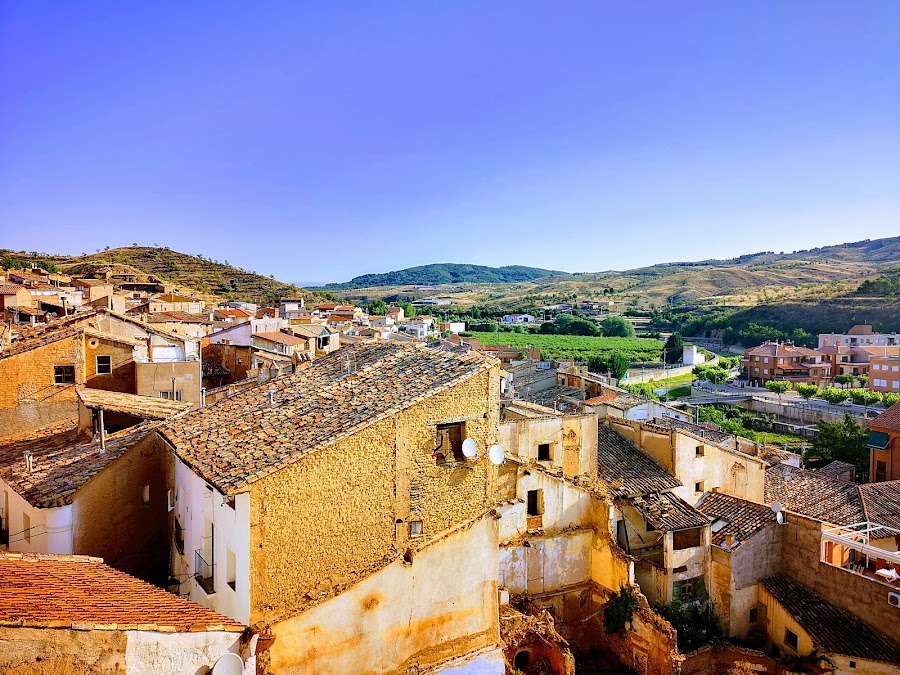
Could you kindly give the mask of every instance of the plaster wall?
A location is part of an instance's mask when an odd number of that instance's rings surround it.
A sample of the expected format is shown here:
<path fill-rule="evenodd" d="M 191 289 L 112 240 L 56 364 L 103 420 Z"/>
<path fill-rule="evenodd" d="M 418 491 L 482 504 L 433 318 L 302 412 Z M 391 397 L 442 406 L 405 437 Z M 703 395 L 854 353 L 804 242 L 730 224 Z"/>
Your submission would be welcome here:
<path fill-rule="evenodd" d="M 0 671 L 7 675 L 29 675 L 33 674 L 50 675 L 120 675 L 127 672 L 126 653 L 127 635 L 122 631 L 89 631 L 1 626 L 0 631 Z"/>
<path fill-rule="evenodd" d="M 164 361 L 140 362 L 135 364 L 135 393 L 139 395 L 158 398 L 160 392 L 171 392 L 173 388 L 172 378 L 176 378 L 174 389 L 182 391 L 182 401 L 193 403 L 198 407 L 200 402 L 201 376 L 201 365 L 199 360 L 179 361 Z"/>
<path fill-rule="evenodd" d="M 399 559 L 340 594 L 295 617 L 274 623 L 271 628 L 277 638 L 269 652 L 271 671 L 284 674 L 307 673 L 342 675 L 346 673 L 407 673 L 411 664 L 423 669 L 441 663 L 450 658 L 499 644 L 498 605 L 496 574 L 498 567 L 498 527 L 495 518 L 487 516 L 468 526 L 452 532 L 419 550 L 409 564 Z M 483 672 L 469 668 L 458 672 Z"/>
<path fill-rule="evenodd" d="M 113 342 L 105 339 L 86 336 L 85 343 L 85 359 L 86 385 L 91 388 L 128 393 L 135 393 L 135 368 L 134 359 L 135 355 L 140 349 L 131 345 Z M 111 373 L 105 374 L 97 374 L 97 356 L 110 356 Z"/>
<path fill-rule="evenodd" d="M 550 537 L 536 536 L 528 538 L 528 547 L 523 544 L 503 546 L 499 552 L 500 582 L 512 594 L 537 594 L 556 591 L 561 588 L 590 581 L 593 534 L 592 530 L 574 530 Z"/>
<path fill-rule="evenodd" d="M 43 509 L 31 505 L 6 483 L 0 479 L 0 506 L 4 519 L 4 527 L 10 536 L 7 550 L 38 553 L 48 553 L 69 554 L 73 553 L 73 543 L 72 526 L 73 512 L 72 505 Z M 30 524 L 29 532 L 25 532 L 25 518 L 26 514 Z"/>
<path fill-rule="evenodd" d="M 525 460 L 538 461 L 538 446 L 545 443 L 550 445 L 550 460 L 543 463 L 563 469 L 566 475 L 572 476 L 581 474 L 596 475 L 597 465 L 597 433 L 598 417 L 596 413 L 506 421 L 500 423 L 500 443 L 506 452 Z"/>
<path fill-rule="evenodd" d="M 248 658 L 246 652 L 241 655 L 241 642 L 239 633 L 229 632 L 198 632 L 164 633 L 148 631 L 128 631 L 125 655 L 128 675 L 157 675 L 161 673 L 168 675 L 195 675 L 199 672 L 209 672 L 224 654 L 233 653 L 240 655 L 245 662 L 243 671 L 244 675 L 255 675 L 255 658 Z"/>

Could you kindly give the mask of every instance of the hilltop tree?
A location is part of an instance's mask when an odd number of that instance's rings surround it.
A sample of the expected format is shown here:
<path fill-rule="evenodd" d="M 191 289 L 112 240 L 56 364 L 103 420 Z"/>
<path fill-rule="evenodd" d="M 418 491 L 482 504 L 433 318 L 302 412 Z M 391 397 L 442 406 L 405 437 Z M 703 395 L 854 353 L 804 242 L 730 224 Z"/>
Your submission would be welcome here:
<path fill-rule="evenodd" d="M 667 364 L 672 364 L 677 363 L 682 360 L 684 343 L 682 336 L 679 332 L 673 332 L 666 341 L 664 348 L 664 359 Z"/>

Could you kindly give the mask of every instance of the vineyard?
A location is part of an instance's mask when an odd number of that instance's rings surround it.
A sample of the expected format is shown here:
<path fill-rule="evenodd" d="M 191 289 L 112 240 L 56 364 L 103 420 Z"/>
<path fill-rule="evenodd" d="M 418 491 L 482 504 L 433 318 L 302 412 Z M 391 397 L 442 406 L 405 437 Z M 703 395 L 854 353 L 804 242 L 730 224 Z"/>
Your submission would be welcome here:
<path fill-rule="evenodd" d="M 571 359 L 582 360 L 592 356 L 608 356 L 615 352 L 619 352 L 631 362 L 660 362 L 664 342 L 652 339 L 638 338 L 600 337 L 532 334 L 509 332 L 500 332 L 499 339 L 501 344 L 517 347 L 540 347 L 543 358 Z M 497 344 L 498 334 L 493 332 L 476 332 L 468 334 L 486 344 Z"/>

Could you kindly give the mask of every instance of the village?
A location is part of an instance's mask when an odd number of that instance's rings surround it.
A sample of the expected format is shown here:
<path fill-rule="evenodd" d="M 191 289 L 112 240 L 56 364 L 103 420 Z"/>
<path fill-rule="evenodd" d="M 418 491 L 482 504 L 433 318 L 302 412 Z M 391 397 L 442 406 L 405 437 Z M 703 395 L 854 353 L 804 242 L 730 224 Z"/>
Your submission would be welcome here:
<path fill-rule="evenodd" d="M 900 666 L 900 408 L 888 395 L 900 391 L 900 338 L 862 324 L 820 336 L 816 350 L 773 341 L 746 350 L 726 381 L 700 373 L 683 401 L 646 397 L 572 359 L 543 359 L 540 351 L 466 338 L 466 325 L 407 309 L 386 303 L 380 315 L 350 304 L 286 298 L 268 307 L 238 300 L 215 305 L 113 267 L 81 279 L 35 267 L 0 272 L 0 590 L 0 669 L 5 673 L 341 673 L 523 675 L 615 672 L 660 675 L 715 673 L 894 673 Z M 848 419 L 867 435 L 865 468 L 838 460 L 817 465 L 791 447 L 736 435 L 697 417 L 699 406 L 724 401 L 759 407 L 795 428 L 815 426 L 811 419 Z M 808 401 L 840 382 L 880 394 L 855 411 L 849 396 L 815 407 Z M 681 367 L 703 366 L 697 346 L 685 343 Z M 533 323 L 536 317 L 510 314 L 504 323 Z M 804 404 L 782 394 L 809 391 Z"/>

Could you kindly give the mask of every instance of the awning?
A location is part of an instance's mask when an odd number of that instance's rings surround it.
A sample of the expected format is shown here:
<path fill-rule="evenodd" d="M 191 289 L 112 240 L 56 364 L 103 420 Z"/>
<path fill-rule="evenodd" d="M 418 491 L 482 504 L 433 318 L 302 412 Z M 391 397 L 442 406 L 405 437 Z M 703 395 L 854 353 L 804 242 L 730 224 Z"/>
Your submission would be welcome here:
<path fill-rule="evenodd" d="M 867 447 L 882 450 L 886 449 L 889 442 L 889 438 L 888 433 L 876 431 L 870 431 L 869 437 L 867 443 Z"/>

